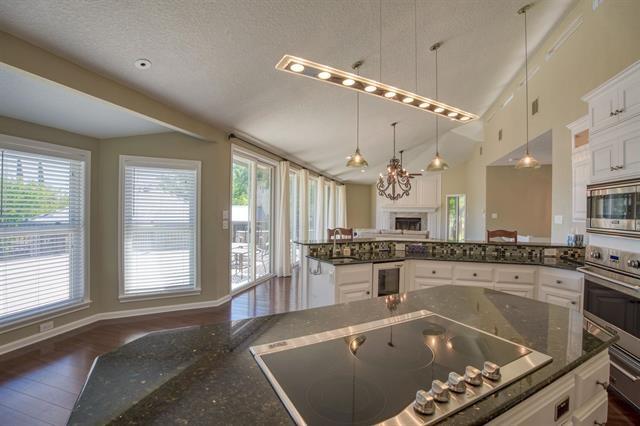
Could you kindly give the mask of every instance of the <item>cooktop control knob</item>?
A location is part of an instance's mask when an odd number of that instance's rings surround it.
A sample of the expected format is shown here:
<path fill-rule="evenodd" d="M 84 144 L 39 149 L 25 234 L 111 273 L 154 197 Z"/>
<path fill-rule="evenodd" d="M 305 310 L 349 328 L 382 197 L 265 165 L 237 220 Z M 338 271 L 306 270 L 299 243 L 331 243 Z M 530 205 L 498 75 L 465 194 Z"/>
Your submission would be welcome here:
<path fill-rule="evenodd" d="M 466 390 L 466 385 L 464 377 L 455 372 L 450 372 L 448 378 L 447 384 L 449 389 L 453 392 L 458 393 L 464 393 Z"/>
<path fill-rule="evenodd" d="M 480 370 L 472 366 L 467 366 L 465 369 L 465 373 L 464 378 L 465 382 L 474 386 L 480 386 L 483 382 L 482 378 L 482 374 Z"/>
<path fill-rule="evenodd" d="M 501 378 L 500 367 L 496 364 L 492 362 L 488 361 L 484 361 L 484 366 L 482 371 L 482 375 L 487 378 L 491 380 L 496 381 L 500 379 Z"/>
<path fill-rule="evenodd" d="M 638 269 L 640 269 L 640 260 L 631 259 L 627 261 L 627 265 L 630 267 Z"/>
<path fill-rule="evenodd" d="M 423 390 L 419 390 L 416 394 L 414 405 L 414 410 L 421 414 L 426 415 L 432 415 L 435 411 L 435 405 L 434 398 L 427 391 Z"/>
<path fill-rule="evenodd" d="M 437 402 L 449 402 L 449 390 L 447 384 L 442 382 L 439 380 L 433 380 L 431 389 L 429 393 L 433 398 Z"/>
<path fill-rule="evenodd" d="M 590 252 L 590 256 L 594 259 L 600 259 L 601 257 L 601 256 L 600 252 L 596 251 L 597 250 L 593 250 Z"/>

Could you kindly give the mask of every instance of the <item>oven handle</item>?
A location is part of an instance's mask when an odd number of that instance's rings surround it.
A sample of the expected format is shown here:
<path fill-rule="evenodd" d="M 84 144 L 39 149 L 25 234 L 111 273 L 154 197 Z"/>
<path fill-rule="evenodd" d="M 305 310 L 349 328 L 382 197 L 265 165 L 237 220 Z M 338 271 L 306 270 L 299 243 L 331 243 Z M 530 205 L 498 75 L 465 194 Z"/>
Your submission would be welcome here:
<path fill-rule="evenodd" d="M 640 380 L 640 376 L 636 376 L 629 372 L 618 364 L 613 361 L 610 361 L 611 366 L 615 367 L 618 370 L 624 375 L 632 381 L 635 382 L 639 380 Z"/>
<path fill-rule="evenodd" d="M 585 274 L 607 281 L 638 291 L 640 291 L 640 288 L 626 283 L 606 276 L 595 273 L 585 267 L 577 267 L 576 270 Z"/>

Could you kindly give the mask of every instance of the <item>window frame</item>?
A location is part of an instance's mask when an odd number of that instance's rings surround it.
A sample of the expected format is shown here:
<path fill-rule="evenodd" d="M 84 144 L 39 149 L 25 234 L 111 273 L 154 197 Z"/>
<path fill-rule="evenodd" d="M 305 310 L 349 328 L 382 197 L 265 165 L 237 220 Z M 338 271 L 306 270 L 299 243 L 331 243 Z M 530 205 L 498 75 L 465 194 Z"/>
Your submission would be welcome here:
<path fill-rule="evenodd" d="M 84 259 L 83 266 L 83 298 L 53 304 L 48 308 L 41 308 L 30 314 L 26 313 L 10 316 L 8 320 L 0 322 L 0 330 L 6 332 L 80 310 L 88 308 L 92 302 L 90 296 L 90 283 L 91 261 L 90 252 L 91 238 L 90 234 L 91 226 L 90 220 L 91 192 L 91 151 L 68 146 L 22 138 L 8 135 L 0 134 L 0 148 L 40 155 L 56 157 L 84 162 L 83 224 L 84 247 L 83 254 Z"/>
<path fill-rule="evenodd" d="M 118 297 L 121 302 L 149 300 L 201 294 L 201 166 L 201 161 L 193 160 L 127 155 L 119 155 L 119 184 L 118 209 Z M 125 290 L 124 251 L 124 213 L 125 171 L 127 166 L 154 167 L 160 168 L 194 170 L 196 171 L 196 227 L 195 280 L 193 288 L 160 291 L 141 294 L 126 294 Z"/>

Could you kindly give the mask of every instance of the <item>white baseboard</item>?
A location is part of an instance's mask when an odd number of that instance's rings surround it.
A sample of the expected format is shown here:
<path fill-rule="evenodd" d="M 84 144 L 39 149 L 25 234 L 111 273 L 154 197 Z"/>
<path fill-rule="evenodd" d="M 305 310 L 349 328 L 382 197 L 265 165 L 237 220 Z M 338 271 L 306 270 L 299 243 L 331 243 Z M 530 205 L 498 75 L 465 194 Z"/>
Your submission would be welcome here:
<path fill-rule="evenodd" d="M 32 335 L 0 346 L 0 355 L 2 355 L 68 332 L 93 323 L 104 320 L 130 317 L 186 310 L 201 309 L 219 306 L 231 300 L 231 296 L 227 295 L 223 297 L 215 300 L 154 307 L 133 309 L 99 313 L 54 328 L 50 330 Z"/>

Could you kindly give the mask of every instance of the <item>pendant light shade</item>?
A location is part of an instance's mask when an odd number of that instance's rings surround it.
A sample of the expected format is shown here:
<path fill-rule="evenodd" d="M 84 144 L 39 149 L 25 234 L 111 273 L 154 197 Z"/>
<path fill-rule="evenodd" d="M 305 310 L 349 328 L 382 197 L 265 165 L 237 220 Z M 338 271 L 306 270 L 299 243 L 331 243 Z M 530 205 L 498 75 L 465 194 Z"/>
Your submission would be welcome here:
<path fill-rule="evenodd" d="M 443 160 L 437 152 L 436 155 L 427 166 L 426 169 L 429 172 L 435 172 L 447 170 L 449 167 L 447 162 L 444 159 Z"/>
<path fill-rule="evenodd" d="M 529 114 L 528 87 L 528 56 L 527 33 L 527 22 L 526 13 L 532 6 L 532 4 L 528 4 L 519 9 L 518 14 L 524 15 L 524 27 L 525 61 L 525 110 L 526 114 L 525 129 L 526 134 L 525 135 L 526 143 L 525 154 L 516 164 L 516 169 L 540 168 L 540 164 L 530 153 L 528 144 L 529 138 L 528 134 L 529 126 L 528 118 Z"/>
<path fill-rule="evenodd" d="M 360 152 L 359 145 L 359 93 L 356 93 L 356 149 L 353 155 L 349 156 L 346 166 L 353 168 L 358 168 L 362 169 L 368 167 L 368 163 Z M 359 69 L 363 62 L 359 61 L 353 65 L 353 69 L 356 70 L 359 76 Z"/>
<path fill-rule="evenodd" d="M 449 168 L 448 163 L 440 156 L 439 151 L 439 125 L 438 116 L 435 117 L 436 123 L 436 153 L 434 158 L 430 162 L 425 169 L 429 172 L 438 172 L 446 170 Z M 436 101 L 438 98 L 438 60 L 437 56 L 438 50 L 442 44 L 441 42 L 438 42 L 431 46 L 430 50 L 435 52 L 435 87 Z"/>

